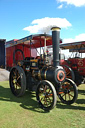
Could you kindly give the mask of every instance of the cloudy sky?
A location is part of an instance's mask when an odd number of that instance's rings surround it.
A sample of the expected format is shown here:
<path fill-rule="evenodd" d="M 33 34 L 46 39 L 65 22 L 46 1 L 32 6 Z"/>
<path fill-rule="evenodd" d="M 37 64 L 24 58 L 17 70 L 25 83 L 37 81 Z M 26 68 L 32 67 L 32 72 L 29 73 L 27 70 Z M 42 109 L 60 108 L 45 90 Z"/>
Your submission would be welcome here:
<path fill-rule="evenodd" d="M 16 39 L 20 39 L 31 34 L 42 33 L 46 32 L 51 34 L 50 28 L 53 26 L 57 26 L 61 27 L 61 31 L 60 35 L 63 40 L 64 43 L 69 42 L 85 40 L 85 0 L 0 0 L 0 39 L 6 38 L 5 39 L 9 40 Z"/>

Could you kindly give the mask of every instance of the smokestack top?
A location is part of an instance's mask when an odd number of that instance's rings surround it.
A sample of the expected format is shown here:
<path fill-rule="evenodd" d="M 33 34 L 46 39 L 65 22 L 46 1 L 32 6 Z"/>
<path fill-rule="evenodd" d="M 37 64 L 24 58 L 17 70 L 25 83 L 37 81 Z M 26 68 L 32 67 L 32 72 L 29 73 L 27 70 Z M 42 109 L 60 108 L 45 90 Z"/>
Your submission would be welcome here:
<path fill-rule="evenodd" d="M 59 27 L 52 27 L 51 30 L 54 31 L 60 31 L 61 28 Z"/>

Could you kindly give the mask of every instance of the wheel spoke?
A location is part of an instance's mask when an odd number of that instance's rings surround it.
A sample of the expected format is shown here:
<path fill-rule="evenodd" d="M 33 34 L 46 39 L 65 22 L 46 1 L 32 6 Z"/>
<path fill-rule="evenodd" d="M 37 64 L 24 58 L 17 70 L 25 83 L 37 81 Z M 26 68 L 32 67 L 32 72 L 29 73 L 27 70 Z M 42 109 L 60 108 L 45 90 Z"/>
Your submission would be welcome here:
<path fill-rule="evenodd" d="M 65 95 L 65 101 L 66 99 L 66 93 Z"/>
<path fill-rule="evenodd" d="M 21 87 L 19 83 L 17 83 L 18 87 Z"/>
<path fill-rule="evenodd" d="M 62 91 L 60 92 L 59 93 L 59 94 L 63 94 L 65 92 Z"/>
<path fill-rule="evenodd" d="M 64 97 L 65 96 L 65 92 L 64 94 L 60 97 Z"/>
<path fill-rule="evenodd" d="M 48 93 L 50 93 L 51 90 L 49 89 Z"/>
<path fill-rule="evenodd" d="M 47 105 L 47 100 L 48 99 L 44 98 L 44 105 Z"/>
<path fill-rule="evenodd" d="M 70 74 L 70 70 L 69 73 L 68 71 L 66 75 L 68 76 Z"/>
<path fill-rule="evenodd" d="M 68 76 L 66 77 L 71 79 L 73 77 L 70 76 Z"/>
<path fill-rule="evenodd" d="M 70 101 L 70 96 L 68 92 L 69 99 Z"/>
<path fill-rule="evenodd" d="M 16 76 L 15 70 L 14 69 L 13 74 Z"/>
<path fill-rule="evenodd" d="M 46 92 L 47 86 L 45 84 L 44 91 L 45 92 Z"/>
<path fill-rule="evenodd" d="M 68 94 L 69 96 L 74 97 L 74 96 L 69 93 Z"/>
<path fill-rule="evenodd" d="M 41 97 L 40 101 L 42 101 L 43 100 L 45 96 Z"/>
<path fill-rule="evenodd" d="M 18 76 L 17 81 L 20 79 L 20 76 Z"/>
<path fill-rule="evenodd" d="M 52 102 L 50 98 L 48 96 L 48 98 L 51 104 L 51 102 Z"/>
<path fill-rule="evenodd" d="M 17 84 L 13 84 L 15 85 L 15 91 L 17 91 Z"/>

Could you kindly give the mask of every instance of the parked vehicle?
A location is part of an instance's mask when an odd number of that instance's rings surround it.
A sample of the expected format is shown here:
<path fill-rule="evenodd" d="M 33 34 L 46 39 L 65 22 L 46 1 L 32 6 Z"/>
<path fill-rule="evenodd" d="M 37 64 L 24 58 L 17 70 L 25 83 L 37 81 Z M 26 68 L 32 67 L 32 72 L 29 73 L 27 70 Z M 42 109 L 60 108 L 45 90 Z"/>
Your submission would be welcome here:
<path fill-rule="evenodd" d="M 64 44 L 60 44 L 61 49 L 65 49 L 63 50 L 68 49 L 70 50 L 68 51 L 72 53 L 68 59 L 67 60 L 63 59 L 60 60 L 60 65 L 64 66 L 68 73 L 66 74 L 69 74 L 69 78 L 73 79 L 76 83 L 77 85 L 77 86 L 81 84 L 82 82 L 85 83 L 85 41 L 80 41 L 82 42 L 76 42 Z"/>
<path fill-rule="evenodd" d="M 78 92 L 76 84 L 70 79 L 66 78 L 66 73 L 63 67 L 59 65 L 59 46 L 60 38 L 59 36 L 60 32 L 60 28 L 56 27 L 53 27 L 52 30 L 52 36 L 45 34 L 32 35 L 22 39 L 14 42 L 12 45 L 12 47 L 19 45 L 20 46 L 24 46 L 26 45 L 30 51 L 30 53 L 28 53 L 28 56 L 23 56 L 22 59 L 23 57 L 22 61 L 21 59 L 16 61 L 16 65 L 12 67 L 10 73 L 10 77 L 9 81 L 11 90 L 14 95 L 18 97 L 23 96 L 26 90 L 28 90 L 35 91 L 37 100 L 41 108 L 47 111 L 52 109 L 56 105 L 57 99 L 57 94 L 63 104 L 64 103 L 67 104 L 71 104 L 75 102 L 77 98 L 78 94 Z M 46 50 L 46 47 L 50 45 L 53 45 L 53 64 L 50 63 L 49 54 Z M 35 54 L 31 54 L 31 50 L 33 49 L 35 49 L 38 53 L 37 48 L 40 48 L 40 55 L 38 56 Z M 44 47 L 43 52 L 43 54 L 41 54 L 41 50 L 43 46 Z M 23 52 L 24 52 L 23 48 L 22 51 Z M 16 56 L 18 53 L 16 52 Z M 15 60 L 15 56 L 14 56 L 14 60 Z M 11 53 L 14 55 L 15 55 L 15 54 Z"/>

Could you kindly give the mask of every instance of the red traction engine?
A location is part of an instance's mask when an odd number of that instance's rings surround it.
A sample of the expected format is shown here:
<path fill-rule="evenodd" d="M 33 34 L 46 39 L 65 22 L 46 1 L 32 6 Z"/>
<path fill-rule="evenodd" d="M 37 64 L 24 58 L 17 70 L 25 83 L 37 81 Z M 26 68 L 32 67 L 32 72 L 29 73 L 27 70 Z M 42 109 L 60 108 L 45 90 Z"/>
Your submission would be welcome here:
<path fill-rule="evenodd" d="M 47 55 L 45 51 L 44 54 L 36 58 L 27 58 L 19 63 L 18 65 L 13 67 L 10 72 L 10 87 L 13 94 L 18 97 L 23 95 L 25 92 L 25 90 L 29 90 L 37 92 L 36 93 L 36 97 L 39 104 L 41 108 L 47 111 L 51 110 L 56 105 L 57 99 L 57 94 L 62 102 L 66 104 L 71 104 L 75 102 L 77 98 L 78 94 L 77 88 L 75 83 L 71 80 L 67 78 L 66 77 L 66 73 L 62 66 L 59 66 L 59 52 L 60 32 L 60 28 L 56 27 L 53 27 L 52 29 L 52 33 L 53 51 L 53 65 L 49 65 L 49 60 Z M 46 37 L 46 34 L 45 33 L 44 38 Z"/>
<path fill-rule="evenodd" d="M 83 83 L 84 85 L 85 81 L 85 41 L 80 41 L 78 42 L 66 43 L 65 45 L 65 43 L 60 45 L 60 46 L 62 50 L 65 49 L 63 50 L 69 49 L 69 53 L 71 53 L 70 57 L 66 60 L 65 59 L 61 59 L 60 61 L 60 65 L 62 65 L 66 72 L 66 77 L 67 77 L 75 81 L 76 85 L 78 86 Z"/>

